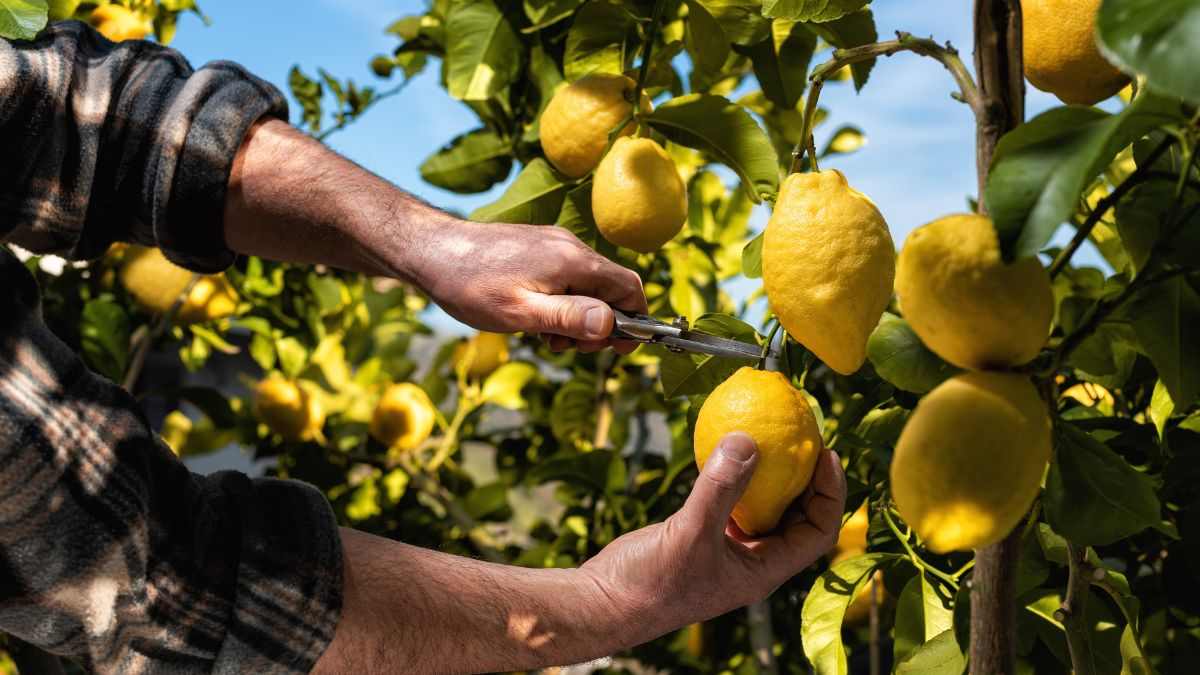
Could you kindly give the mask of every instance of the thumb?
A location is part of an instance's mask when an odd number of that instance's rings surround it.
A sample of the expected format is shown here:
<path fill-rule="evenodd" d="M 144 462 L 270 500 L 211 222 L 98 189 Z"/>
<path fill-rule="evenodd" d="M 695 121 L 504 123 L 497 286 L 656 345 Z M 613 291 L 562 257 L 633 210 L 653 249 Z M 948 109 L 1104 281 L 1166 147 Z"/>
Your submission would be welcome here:
<path fill-rule="evenodd" d="M 744 492 L 754 472 L 758 459 L 756 444 L 750 436 L 742 432 L 734 432 L 725 435 L 709 457 L 696 481 L 685 507 L 690 517 L 702 521 L 695 524 L 704 529 L 711 528 L 723 533 L 735 505 Z"/>
<path fill-rule="evenodd" d="M 527 332 L 534 332 L 556 334 L 579 340 L 593 341 L 606 339 L 611 335 L 614 318 L 612 310 L 605 302 L 593 297 L 565 295 L 547 295 L 539 293 L 529 293 L 525 300 L 530 312 L 532 325 L 527 328 Z"/>

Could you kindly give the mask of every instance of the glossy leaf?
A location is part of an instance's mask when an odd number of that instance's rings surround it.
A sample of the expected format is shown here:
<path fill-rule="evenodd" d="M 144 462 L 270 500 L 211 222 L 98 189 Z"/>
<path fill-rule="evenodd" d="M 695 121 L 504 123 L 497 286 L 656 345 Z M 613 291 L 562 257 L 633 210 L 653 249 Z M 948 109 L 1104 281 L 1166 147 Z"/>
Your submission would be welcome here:
<path fill-rule="evenodd" d="M 801 637 L 804 653 L 818 675 L 848 675 L 846 653 L 842 639 L 842 626 L 845 613 L 848 606 L 870 579 L 874 570 L 902 559 L 901 555 L 889 553 L 870 553 L 847 559 L 833 565 L 817 579 L 805 600 L 801 614 Z"/>
<path fill-rule="evenodd" d="M 1056 442 L 1043 500 L 1047 521 L 1054 531 L 1079 545 L 1105 545 L 1136 533 L 1159 522 L 1160 506 L 1152 481 L 1147 475 L 1135 469 L 1102 442 L 1071 424 L 1059 423 L 1056 429 Z"/>
<path fill-rule="evenodd" d="M 771 34 L 768 38 L 754 45 L 738 50 L 751 58 L 754 71 L 762 90 L 769 100 L 785 109 L 794 109 L 800 100 L 807 85 L 808 68 L 818 39 L 805 25 L 786 20 L 776 19 L 772 24 Z"/>
<path fill-rule="evenodd" d="M 520 71 L 523 46 L 518 36 L 500 9 L 490 2 L 457 2 L 452 4 L 446 22 L 447 42 L 445 60 L 445 74 L 447 91 L 454 98 L 466 101 L 485 101 L 515 81 Z"/>
<path fill-rule="evenodd" d="M 47 24 L 49 8 L 45 0 L 0 0 L 0 38 L 16 40 L 32 40 Z"/>
<path fill-rule="evenodd" d="M 537 368 L 533 364 L 522 362 L 511 362 L 500 366 L 497 370 L 490 374 L 484 382 L 481 394 L 481 398 L 486 402 L 511 410 L 517 410 L 526 407 L 526 403 L 522 395 L 523 388 L 538 375 Z"/>
<path fill-rule="evenodd" d="M 1152 129 L 1178 119 L 1178 105 L 1153 95 L 1143 95 L 1122 113 L 1111 115 L 1097 109 L 1077 106 L 1053 108 L 1006 134 L 997 146 L 984 198 L 994 221 L 1005 259 L 1012 260 L 1036 255 L 1055 232 L 1076 210 L 1080 194 L 1109 164 L 1121 149 Z"/>
<path fill-rule="evenodd" d="M 130 348 L 130 324 L 128 312 L 108 294 L 91 300 L 84 306 L 80 321 L 79 329 L 84 358 L 90 367 L 113 380 L 122 381 L 129 362 Z"/>
<path fill-rule="evenodd" d="M 593 72 L 620 73 L 624 71 L 632 55 L 628 52 L 631 34 L 636 29 L 632 18 L 621 6 L 605 2 L 588 2 L 577 12 L 566 39 L 566 49 L 563 59 L 565 76 L 568 81 L 573 81 Z"/>
<path fill-rule="evenodd" d="M 873 15 L 869 8 L 865 8 L 846 15 L 836 20 L 824 23 L 814 23 L 809 25 L 810 29 L 833 46 L 840 48 L 848 48 L 874 43 L 878 38 Z M 872 59 L 851 65 L 851 72 L 856 90 L 861 90 L 868 80 L 876 60 Z"/>
<path fill-rule="evenodd" d="M 763 0 L 763 12 L 765 16 L 796 21 L 826 22 L 835 20 L 860 9 L 869 4 L 871 0 Z"/>
<path fill-rule="evenodd" d="M 926 393 L 959 371 L 927 348 L 905 320 L 886 312 L 868 340 L 867 347 L 868 358 L 883 379 L 902 389 L 916 393 Z"/>
<path fill-rule="evenodd" d="M 746 278 L 756 279 L 762 277 L 762 247 L 764 236 L 760 233 L 748 242 L 743 249 L 742 258 L 742 273 Z"/>
<path fill-rule="evenodd" d="M 737 173 L 745 185 L 753 186 L 748 195 L 757 203 L 764 198 L 771 199 L 778 190 L 779 175 L 777 155 L 766 134 L 745 109 L 723 97 L 707 94 L 692 94 L 673 99 L 657 108 L 647 119 L 650 125 L 673 142 L 705 152 Z"/>
<path fill-rule="evenodd" d="M 894 634 L 894 663 L 902 663 L 925 643 L 952 629 L 953 613 L 950 607 L 951 598 L 949 591 L 936 589 L 919 571 L 915 576 L 906 583 L 897 600 Z"/>
<path fill-rule="evenodd" d="M 478 129 L 459 136 L 427 158 L 420 166 L 420 173 L 424 180 L 438 187 L 458 193 L 477 193 L 485 191 L 508 176 L 512 167 L 511 144 L 494 132 L 486 129 Z"/>
<path fill-rule="evenodd" d="M 1200 351 L 1196 347 L 1200 342 L 1200 294 L 1181 276 L 1150 287 L 1136 296 L 1126 314 L 1131 319 L 1141 347 L 1153 363 L 1176 408 L 1187 410 L 1200 394 Z"/>
<path fill-rule="evenodd" d="M 895 675 L 962 675 L 966 664 L 966 658 L 957 643 L 953 629 L 947 629 L 929 641 L 921 645 L 910 654 L 907 659 L 897 664 L 894 671 Z"/>
<path fill-rule="evenodd" d="M 1104 0 L 1097 17 L 1097 38 L 1102 54 L 1124 71 L 1144 75 L 1150 88 L 1162 93 L 1181 97 L 1200 104 L 1200 79 L 1196 75 L 1196 65 L 1200 60 L 1200 42 L 1195 38 L 1200 32 L 1200 5 L 1191 0 Z"/>
<path fill-rule="evenodd" d="M 730 55 L 730 45 L 729 40 L 721 26 L 704 5 L 694 0 L 688 0 L 687 5 L 689 11 L 686 25 L 685 42 L 688 51 L 692 58 L 694 66 L 697 70 L 707 73 L 717 73 L 722 69 Z"/>
<path fill-rule="evenodd" d="M 766 38 L 770 29 L 770 22 L 762 13 L 762 0 L 698 0 L 723 29 L 731 42 L 742 45 L 756 44 Z"/>
<path fill-rule="evenodd" d="M 536 32 L 568 18 L 579 8 L 584 0 L 524 0 L 523 7 L 526 15 L 532 25 L 521 30 L 525 33 Z"/>
<path fill-rule="evenodd" d="M 526 166 L 498 200 L 475 211 L 470 215 L 471 220 L 483 222 L 499 222 L 537 224 L 552 224 L 558 218 L 565 195 L 572 185 L 564 181 L 545 160 L 539 157 L 534 159 Z"/>

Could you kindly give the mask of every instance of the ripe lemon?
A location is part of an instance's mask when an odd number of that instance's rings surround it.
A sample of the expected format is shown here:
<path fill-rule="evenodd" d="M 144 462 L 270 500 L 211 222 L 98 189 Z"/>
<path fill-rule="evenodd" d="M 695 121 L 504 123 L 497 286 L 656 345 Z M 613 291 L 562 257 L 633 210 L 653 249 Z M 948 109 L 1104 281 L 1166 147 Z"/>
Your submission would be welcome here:
<path fill-rule="evenodd" d="M 998 369 L 1023 364 L 1035 357 L 1046 340 L 1054 311 L 1054 299 L 1048 275 L 1037 258 L 1026 258 L 1007 265 L 1001 259 L 997 237 L 991 219 L 976 214 L 949 215 L 912 231 L 899 256 L 896 284 L 901 309 L 917 335 L 933 351 L 952 364 L 969 369 Z"/>
<path fill-rule="evenodd" d="M 1037 88 L 1055 95 L 1065 103 L 1091 105 L 1110 97 L 1119 92 L 1130 79 L 1103 58 L 1096 44 L 1095 29 L 1096 17 L 1102 0 L 1024 0 L 1021 4 L 1023 17 L 1024 63 L 1026 78 Z"/>
<path fill-rule="evenodd" d="M 454 369 L 465 368 L 467 376 L 472 379 L 481 379 L 489 375 L 501 365 L 508 362 L 510 358 L 506 335 L 486 332 L 481 332 L 456 346 L 452 359 Z"/>
<path fill-rule="evenodd" d="M 673 161 L 659 144 L 649 138 L 622 138 L 616 141 L 597 169 L 593 180 L 592 199 L 593 216 L 599 231 L 609 242 L 643 253 L 655 252 L 679 232 L 686 221 L 688 208 L 686 188 Z"/>
<path fill-rule="evenodd" d="M 259 382 L 255 390 L 254 409 L 256 416 L 274 432 L 289 441 L 322 440 L 321 433 L 325 418 L 325 412 L 319 401 L 296 382 L 277 376 L 271 376 Z"/>
<path fill-rule="evenodd" d="M 1023 376 L 1003 373 L 971 372 L 948 379 L 923 398 L 911 415 L 897 443 L 890 471 L 892 493 L 901 516 L 924 540 L 929 549 L 939 553 L 976 548 L 995 543 L 1008 534 L 1028 510 L 1038 491 L 1051 450 L 1051 424 L 1045 407 L 1032 383 Z"/>
<path fill-rule="evenodd" d="M 763 283 L 771 307 L 788 333 L 834 370 L 845 375 L 857 371 L 866 359 L 866 344 L 891 298 L 895 274 L 895 247 L 884 218 L 868 197 L 850 187 L 842 173 L 835 170 L 791 175 L 784 182 L 764 235 L 762 255 Z"/>
<path fill-rule="evenodd" d="M 167 312 L 191 282 L 194 273 L 170 262 L 158 249 L 130 245 L 125 251 L 119 277 L 121 284 L 140 305 L 151 312 L 159 314 Z M 234 314 L 239 301 L 236 292 L 223 275 L 209 275 L 198 278 L 177 312 L 176 319 L 179 323 L 191 323 L 222 318 Z"/>
<path fill-rule="evenodd" d="M 96 8 L 90 16 L 90 23 L 103 35 L 110 40 L 117 42 L 128 40 L 135 40 L 144 38 L 152 32 L 153 26 L 150 20 L 121 5 L 109 4 Z"/>
<path fill-rule="evenodd" d="M 631 96 L 636 87 L 636 81 L 623 75 L 596 73 L 586 76 L 558 90 L 544 111 L 540 121 L 540 137 L 543 150 L 548 160 L 561 172 L 572 178 L 581 177 L 597 167 L 608 145 L 608 134 L 622 121 L 632 114 Z M 632 122 L 621 129 L 621 135 L 631 135 L 637 126 Z M 651 104 L 643 91 L 641 105 L 642 111 L 649 111 Z"/>
<path fill-rule="evenodd" d="M 407 383 L 398 383 L 386 388 L 376 407 L 369 426 L 371 436 L 391 449 L 406 451 L 417 448 L 431 435 L 435 419 L 434 406 L 425 391 L 415 384 Z"/>
<path fill-rule="evenodd" d="M 813 414 L 806 399 L 782 374 L 743 367 L 715 388 L 703 404 L 695 424 L 694 447 L 697 463 L 702 468 L 722 437 L 727 433 L 739 431 L 749 434 L 758 446 L 758 463 L 747 489 L 733 511 L 733 519 L 743 531 L 751 535 L 762 534 L 774 529 L 786 509 L 810 483 L 823 442 Z"/>

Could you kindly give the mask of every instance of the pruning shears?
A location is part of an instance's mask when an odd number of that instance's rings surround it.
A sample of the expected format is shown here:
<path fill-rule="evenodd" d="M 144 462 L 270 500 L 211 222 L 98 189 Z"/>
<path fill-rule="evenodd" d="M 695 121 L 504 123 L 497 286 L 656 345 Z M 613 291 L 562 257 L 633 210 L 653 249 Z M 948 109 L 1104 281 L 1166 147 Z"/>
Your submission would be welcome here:
<path fill-rule="evenodd" d="M 728 358 L 748 360 L 759 360 L 764 354 L 761 346 L 709 334 L 691 328 L 685 317 L 677 317 L 671 324 L 646 315 L 625 313 L 614 308 L 614 327 L 611 337 L 648 344 L 661 344 L 671 351 L 698 353 Z M 778 358 L 778 350 L 772 346 L 766 353 L 768 359 Z"/>

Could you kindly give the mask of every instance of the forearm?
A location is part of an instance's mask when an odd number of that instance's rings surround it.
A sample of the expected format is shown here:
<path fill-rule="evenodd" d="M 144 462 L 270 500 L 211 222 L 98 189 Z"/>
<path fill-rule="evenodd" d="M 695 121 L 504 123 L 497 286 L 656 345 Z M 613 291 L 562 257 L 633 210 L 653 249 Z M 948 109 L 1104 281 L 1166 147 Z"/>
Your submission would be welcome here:
<path fill-rule="evenodd" d="M 459 225 L 461 221 L 415 198 L 341 156 L 280 120 L 266 120 L 251 130 L 235 160 L 226 198 L 224 232 L 226 244 L 237 252 L 290 262 L 324 264 L 347 270 L 418 281 L 414 262 L 425 254 L 431 235 Z"/>
<path fill-rule="evenodd" d="M 499 565 L 414 547 L 350 530 L 343 530 L 345 585 L 342 617 L 333 640 L 314 673 L 362 672 L 465 673 L 515 670 L 580 662 L 606 655 L 651 637 L 635 635 L 630 623 L 587 573 L 572 569 L 532 569 Z"/>

